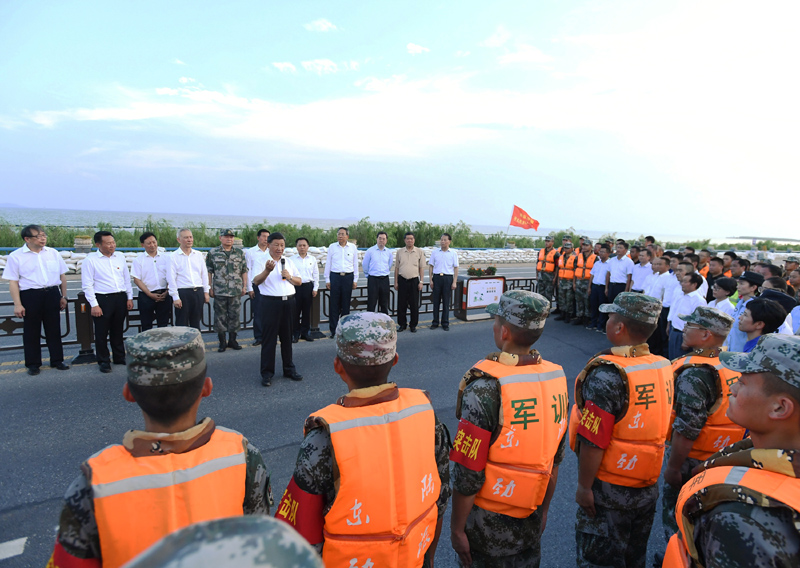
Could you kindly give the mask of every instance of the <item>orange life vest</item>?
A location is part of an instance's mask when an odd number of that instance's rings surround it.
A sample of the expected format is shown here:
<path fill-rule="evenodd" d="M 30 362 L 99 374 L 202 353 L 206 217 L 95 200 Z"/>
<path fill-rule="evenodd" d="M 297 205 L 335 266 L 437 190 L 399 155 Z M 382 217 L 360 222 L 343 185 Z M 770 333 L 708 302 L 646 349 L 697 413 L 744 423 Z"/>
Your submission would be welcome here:
<path fill-rule="evenodd" d="M 702 269 L 698 269 L 698 272 L 705 278 L 707 277 L 709 270 L 709 265 L 707 262 L 706 264 Z"/>
<path fill-rule="evenodd" d="M 754 495 L 752 503 L 760 502 L 759 496 L 766 496 L 780 501 L 796 511 L 800 512 L 800 479 L 770 471 L 740 466 L 711 467 L 703 471 L 686 483 L 680 491 L 676 508 L 676 516 L 679 532 L 672 536 L 668 544 L 663 563 L 663 568 L 686 568 L 699 565 L 699 555 L 695 545 L 694 527 L 697 515 L 707 512 L 722 503 L 733 499 L 713 489 L 722 486 L 735 486 L 739 492 L 746 490 Z M 690 498 L 700 502 L 692 507 L 694 514 L 684 514 L 684 508 Z"/>
<path fill-rule="evenodd" d="M 110 446 L 91 457 L 86 463 L 90 467 L 94 506 L 104 568 L 115 568 L 124 564 L 168 534 L 194 523 L 243 514 L 246 477 L 246 456 L 243 435 L 217 426 L 206 444 L 188 452 L 135 458 L 123 445 Z"/>
<path fill-rule="evenodd" d="M 554 459 L 560 442 L 566 431 L 569 405 L 566 378 L 561 366 L 543 360 L 535 365 L 511 366 L 483 359 L 473 366 L 497 379 L 500 387 L 502 428 L 498 437 L 490 447 L 485 468 L 485 482 L 475 498 L 475 504 L 483 509 L 517 518 L 526 518 L 542 504 L 551 475 Z"/>
<path fill-rule="evenodd" d="M 539 249 L 537 268 L 537 272 L 548 272 L 550 273 L 555 271 L 555 257 L 557 253 L 556 249 L 552 249 L 548 252 L 545 252 L 545 248 Z"/>
<path fill-rule="evenodd" d="M 685 357 L 676 359 L 672 364 L 673 373 L 676 381 L 681 372 L 687 368 L 699 366 L 706 366 L 713 368 L 717 384 L 718 397 L 714 404 L 708 411 L 708 418 L 698 437 L 693 444 L 689 457 L 700 460 L 705 460 L 712 455 L 727 446 L 743 439 L 745 429 L 731 421 L 726 415 L 729 404 L 730 386 L 739 380 L 740 374 L 723 367 L 720 363 L 718 357 L 705 357 L 694 354 Z M 676 415 L 673 409 L 669 424 L 673 425 Z M 669 432 L 668 440 L 672 435 L 672 425 Z"/>
<path fill-rule="evenodd" d="M 437 505 L 441 486 L 435 455 L 435 418 L 433 408 L 426 394 L 417 389 L 399 389 L 399 396 L 395 400 L 359 407 L 344 407 L 333 403 L 313 415 L 325 421 L 330 432 L 335 460 L 340 476 L 338 492 L 330 511 L 325 515 L 323 557 L 326 566 L 349 566 L 355 557 L 359 566 L 370 564 L 403 568 L 422 566 L 425 554 L 435 534 L 438 514 Z"/>
<path fill-rule="evenodd" d="M 610 363 L 618 369 L 628 388 L 628 408 L 622 419 L 614 424 L 609 445 L 606 450 L 596 477 L 612 484 L 638 488 L 650 486 L 656 483 L 660 475 L 668 430 L 673 394 L 673 378 L 669 361 L 662 357 L 651 354 L 639 357 L 627 357 L 603 354 L 590 361 L 576 379 L 575 392 L 576 403 L 572 407 L 570 419 L 570 446 L 575 449 L 577 438 L 577 429 L 584 403 L 581 393 L 583 380 L 590 370 L 597 366 Z"/>
<path fill-rule="evenodd" d="M 576 255 L 574 253 L 567 257 L 561 255 L 558 260 L 559 273 L 558 273 L 559 279 L 570 280 L 574 279 L 576 259 Z"/>
<path fill-rule="evenodd" d="M 577 256 L 577 262 L 575 272 L 575 278 L 583 280 L 587 280 L 591 278 L 590 272 L 597 258 L 597 254 L 591 253 L 586 260 L 581 252 Z"/>

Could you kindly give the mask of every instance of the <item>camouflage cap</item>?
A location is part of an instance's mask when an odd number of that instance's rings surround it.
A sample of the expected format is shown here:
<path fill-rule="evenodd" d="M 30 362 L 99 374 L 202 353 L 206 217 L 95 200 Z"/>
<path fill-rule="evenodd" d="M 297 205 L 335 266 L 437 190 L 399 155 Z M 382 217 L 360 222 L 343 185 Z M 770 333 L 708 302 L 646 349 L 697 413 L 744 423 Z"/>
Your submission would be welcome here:
<path fill-rule="evenodd" d="M 138 386 L 160 386 L 178 384 L 191 380 L 205 372 L 205 358 L 204 343 L 198 329 L 187 327 L 166 327 L 150 329 L 125 340 L 128 381 Z"/>
<path fill-rule="evenodd" d="M 731 370 L 742 373 L 756 373 L 769 372 L 794 387 L 800 388 L 800 336 L 791 336 L 775 334 L 768 334 L 761 337 L 750 353 L 722 352 L 719 357 L 722 365 Z"/>
<path fill-rule="evenodd" d="M 235 237 L 235 233 L 232 229 L 228 228 L 229 229 L 222 229 L 220 232 L 220 236 L 230 236 Z"/>
<path fill-rule="evenodd" d="M 565 234 L 562 238 L 562 242 L 565 241 L 570 241 L 572 240 L 572 236 L 567 234 Z"/>
<path fill-rule="evenodd" d="M 524 329 L 543 329 L 550 310 L 550 303 L 544 296 L 525 290 L 509 290 L 502 294 L 499 302 L 491 304 L 485 308 L 486 312 L 502 317 L 511 324 Z"/>
<path fill-rule="evenodd" d="M 699 306 L 690 314 L 677 316 L 682 320 L 702 327 L 714 334 L 719 336 L 726 337 L 729 333 L 735 320 L 731 316 L 717 309 L 706 306 Z"/>
<path fill-rule="evenodd" d="M 800 261 L 797 256 L 789 256 L 786 258 L 786 262 L 793 263 L 800 263 Z"/>
<path fill-rule="evenodd" d="M 587 244 L 591 246 L 593 246 L 593 241 L 587 237 L 584 237 L 584 241 L 583 244 Z"/>
<path fill-rule="evenodd" d="M 342 361 L 355 365 L 364 366 L 380 365 L 392 360 L 396 353 L 397 332 L 395 324 L 389 316 L 381 313 L 371 312 L 362 312 L 348 315 L 338 321 L 335 337 L 337 348 L 337 354 Z"/>
<path fill-rule="evenodd" d="M 570 241 L 565 241 L 562 246 L 565 248 L 573 248 L 573 243 Z"/>
<path fill-rule="evenodd" d="M 662 304 L 658 299 L 644 294 L 631 292 L 623 292 L 617 295 L 613 303 L 609 304 L 602 304 L 599 309 L 602 313 L 617 313 L 624 317 L 647 324 L 653 324 L 657 323 L 661 312 Z"/>
<path fill-rule="evenodd" d="M 546 241 L 553 241 L 554 239 L 553 235 L 548 235 L 543 239 Z"/>
<path fill-rule="evenodd" d="M 589 237 L 585 235 L 581 235 L 583 236 L 579 237 L 585 241 L 589 240 Z"/>
<path fill-rule="evenodd" d="M 164 537 L 126 564 L 126 568 L 178 568 L 190 566 L 194 568 L 243 568 L 260 567 L 285 568 L 324 568 L 321 558 L 302 536 L 289 524 L 271 517 L 247 515 L 201 522 L 185 527 Z"/>

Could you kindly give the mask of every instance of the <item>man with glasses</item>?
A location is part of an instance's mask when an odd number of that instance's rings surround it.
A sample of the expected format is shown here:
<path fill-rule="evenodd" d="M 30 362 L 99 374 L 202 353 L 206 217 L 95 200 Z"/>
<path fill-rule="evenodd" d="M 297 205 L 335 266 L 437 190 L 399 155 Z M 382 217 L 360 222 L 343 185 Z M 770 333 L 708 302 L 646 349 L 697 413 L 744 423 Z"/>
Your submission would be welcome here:
<path fill-rule="evenodd" d="M 14 316 L 23 318 L 23 340 L 25 363 L 29 375 L 38 375 L 42 364 L 40 336 L 43 327 L 50 357 L 50 366 L 60 370 L 70 369 L 64 362 L 63 349 L 61 340 L 60 311 L 67 307 L 66 265 L 63 259 L 55 249 L 46 246 L 48 236 L 39 225 L 28 225 L 22 229 L 21 236 L 25 242 L 23 246 L 10 254 L 2 277 L 9 281 L 9 289 L 14 305 Z"/>

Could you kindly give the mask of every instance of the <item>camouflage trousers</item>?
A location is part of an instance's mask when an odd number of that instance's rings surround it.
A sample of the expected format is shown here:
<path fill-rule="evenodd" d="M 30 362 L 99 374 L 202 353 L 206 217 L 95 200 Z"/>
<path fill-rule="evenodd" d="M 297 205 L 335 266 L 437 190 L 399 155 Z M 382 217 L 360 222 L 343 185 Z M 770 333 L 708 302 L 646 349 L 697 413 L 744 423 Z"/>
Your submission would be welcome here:
<path fill-rule="evenodd" d="M 672 535 L 677 533 L 678 529 L 675 516 L 675 510 L 679 493 L 682 486 L 692 478 L 691 472 L 693 468 L 700 464 L 701 460 L 691 458 L 687 458 L 681 467 L 680 471 L 681 477 L 681 487 L 676 487 L 664 482 L 662 488 L 662 522 L 665 538 L 665 542 L 668 542 Z M 664 464 L 668 463 L 670 455 L 671 448 L 667 447 L 664 458 Z"/>
<path fill-rule="evenodd" d="M 573 315 L 575 311 L 575 295 L 572 287 L 573 283 L 573 280 L 560 279 L 557 284 L 558 290 L 558 306 L 561 313 L 568 315 Z"/>
<path fill-rule="evenodd" d="M 238 332 L 240 323 L 241 299 L 237 296 L 214 296 L 214 328 L 217 333 L 223 333 L 227 332 L 234 333 Z"/>
<path fill-rule="evenodd" d="M 643 507 L 626 509 L 611 509 L 595 504 L 596 516 L 591 519 L 580 506 L 577 510 L 576 529 L 577 564 L 578 568 L 645 568 L 647 564 L 647 545 L 656 510 L 656 501 Z"/>
<path fill-rule="evenodd" d="M 591 279 L 575 279 L 575 317 L 590 317 L 590 305 L 588 293 L 590 288 Z"/>
<path fill-rule="evenodd" d="M 486 556 L 479 552 L 471 551 L 472 565 L 475 568 L 539 568 L 541 559 L 540 548 L 537 544 L 536 549 L 529 549 L 511 556 Z M 459 566 L 463 565 L 456 554 L 456 559 Z"/>
<path fill-rule="evenodd" d="M 546 298 L 548 301 L 552 302 L 554 293 L 554 287 L 555 273 L 540 272 L 537 274 L 538 278 L 538 293 Z"/>

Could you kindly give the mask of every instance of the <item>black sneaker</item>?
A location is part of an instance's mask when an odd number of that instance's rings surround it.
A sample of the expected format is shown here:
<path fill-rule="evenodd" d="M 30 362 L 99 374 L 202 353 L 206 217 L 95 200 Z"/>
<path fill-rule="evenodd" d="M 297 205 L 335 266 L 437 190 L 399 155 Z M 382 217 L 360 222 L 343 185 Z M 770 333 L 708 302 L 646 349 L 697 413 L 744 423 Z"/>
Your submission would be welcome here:
<path fill-rule="evenodd" d="M 406 325 L 402 325 L 397 327 L 397 332 L 399 333 L 405 331 L 407 327 Z"/>

